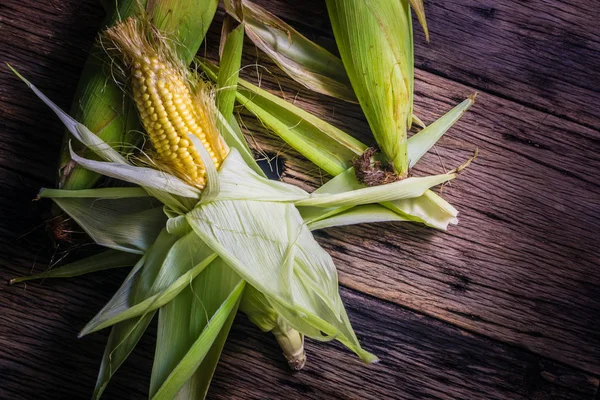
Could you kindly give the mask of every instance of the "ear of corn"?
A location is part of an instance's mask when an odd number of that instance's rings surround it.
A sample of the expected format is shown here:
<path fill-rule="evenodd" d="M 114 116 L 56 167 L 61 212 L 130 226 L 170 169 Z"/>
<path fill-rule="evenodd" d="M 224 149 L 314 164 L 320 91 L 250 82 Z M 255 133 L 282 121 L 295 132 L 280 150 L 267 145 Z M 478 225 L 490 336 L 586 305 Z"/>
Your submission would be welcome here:
<path fill-rule="evenodd" d="M 130 18 L 107 30 L 104 35 L 110 42 L 124 64 L 126 74 L 131 72 L 131 83 L 132 95 L 140 115 L 141 120 L 156 154 L 155 161 L 173 172 L 177 176 L 200 188 L 204 188 L 206 181 L 206 170 L 200 155 L 189 137 L 192 135 L 199 139 L 218 170 L 228 151 L 219 134 L 206 102 L 203 98 L 210 95 L 202 82 L 198 81 L 195 88 L 190 87 L 184 68 L 179 67 L 176 59 L 165 46 L 159 46 L 158 33 L 137 19 Z"/>
<path fill-rule="evenodd" d="M 305 336 L 320 340 L 338 340 L 353 351 L 367 363 L 377 359 L 361 347 L 351 326 L 338 291 L 337 274 L 332 259 L 313 238 L 297 206 L 331 207 L 365 205 L 412 196 L 419 196 L 428 188 L 442 181 L 453 178 L 453 174 L 437 177 L 413 178 L 391 184 L 389 192 L 382 186 L 352 190 L 347 193 L 333 193 L 329 190 L 311 194 L 281 182 L 270 182 L 252 171 L 234 148 L 224 162 L 219 175 L 221 193 L 214 199 L 195 198 L 197 203 L 185 211 L 178 211 L 167 201 L 163 209 L 169 218 L 165 225 L 164 214 L 151 217 L 153 223 L 160 222 L 166 226 L 151 245 L 144 245 L 144 254 L 117 293 L 86 328 L 86 332 L 115 323 L 102 367 L 97 390 L 98 396 L 114 372 L 127 356 L 148 325 L 157 306 L 165 313 L 174 302 L 194 301 L 180 298 L 189 282 L 204 277 L 216 254 L 223 264 L 215 270 L 220 271 L 231 268 L 241 279 L 227 295 L 211 317 L 204 318 L 199 335 L 190 346 L 178 347 L 176 354 L 166 350 L 168 361 L 153 388 L 153 399 L 173 398 L 186 384 L 211 353 L 213 346 L 224 338 L 221 334 L 235 311 L 245 285 L 250 285 L 261 293 L 275 311 L 278 321 L 275 333 L 283 347 L 296 348 Z M 129 173 L 120 175 L 121 179 L 140 184 L 148 191 L 147 168 L 136 167 L 114 156 L 116 152 L 99 139 L 77 134 L 81 128 L 73 133 L 79 140 L 93 146 L 106 161 L 93 164 L 78 156 L 81 165 L 98 166 L 97 171 L 110 171 L 118 165 Z M 78 221 L 85 230 L 104 228 L 106 243 L 110 243 L 111 231 L 109 226 L 102 226 L 102 214 L 98 215 L 95 208 L 72 208 L 80 198 L 91 199 L 91 191 L 59 191 L 48 192 L 70 216 L 79 213 Z M 138 221 L 124 214 L 123 221 L 131 222 L 131 231 L 144 230 L 145 219 Z M 70 126 L 72 120 L 45 97 L 39 96 Z M 117 232 L 113 241 L 125 242 L 123 248 L 130 249 L 127 235 Z M 115 190 L 96 189 L 94 193 L 115 197 Z M 128 210 L 131 199 L 125 198 L 118 204 Z M 160 343 L 171 343 L 171 335 Z M 153 194 L 162 190 L 154 188 Z"/>
<path fill-rule="evenodd" d="M 408 175 L 407 130 L 411 123 L 412 97 L 412 42 L 411 19 L 408 0 L 375 0 L 367 2 L 360 0 L 327 0 L 327 7 L 340 54 L 353 87 L 376 140 L 385 158 L 399 177 L 404 178 Z"/>
<path fill-rule="evenodd" d="M 108 60 L 100 44 L 95 44 L 83 70 L 72 107 L 71 115 L 101 137 L 105 141 L 125 153 L 129 153 L 140 142 L 136 130 L 140 127 L 135 108 L 113 80 Z M 218 0 L 104 0 L 107 17 L 103 25 L 112 26 L 122 18 L 142 13 L 147 8 L 147 18 L 152 20 L 156 27 L 174 37 L 178 58 L 187 64 L 191 62 L 205 35 L 217 7 Z M 80 167 L 71 161 L 66 135 L 59 163 L 59 187 L 67 189 L 82 189 L 92 187 L 99 178 L 98 174 Z M 91 152 L 85 152 L 86 156 L 91 156 Z"/>

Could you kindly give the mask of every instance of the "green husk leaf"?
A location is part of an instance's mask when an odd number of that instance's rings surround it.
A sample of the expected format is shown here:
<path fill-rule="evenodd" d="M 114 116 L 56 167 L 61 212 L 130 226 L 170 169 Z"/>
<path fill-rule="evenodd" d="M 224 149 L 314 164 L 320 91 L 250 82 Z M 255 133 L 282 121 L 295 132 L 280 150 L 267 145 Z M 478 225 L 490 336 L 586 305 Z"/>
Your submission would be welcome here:
<path fill-rule="evenodd" d="M 364 205 L 362 206 L 354 207 L 346 211 L 328 217 L 322 218 L 314 222 L 308 223 L 308 227 L 311 231 L 316 230 L 339 226 L 381 222 L 402 222 L 408 220 L 397 213 L 380 205 Z"/>
<path fill-rule="evenodd" d="M 119 187 L 115 188 L 99 188 L 93 189 L 71 190 L 44 188 L 42 188 L 38 196 L 41 198 L 92 198 L 115 199 L 129 198 L 150 197 L 150 196 L 142 187 Z"/>
<path fill-rule="evenodd" d="M 458 211 L 441 197 L 428 189 L 423 195 L 415 198 L 409 198 L 398 200 L 391 202 L 382 202 L 381 206 L 387 208 L 396 213 L 399 217 L 409 221 L 421 223 L 434 228 L 442 230 L 446 230 L 449 224 L 457 225 L 457 219 Z M 345 193 L 366 187 L 358 181 L 354 172 L 353 167 L 332 179 L 324 185 L 317 189 L 313 194 L 325 193 L 334 194 Z M 320 208 L 316 207 L 301 207 L 300 210 L 303 216 L 309 223 L 332 217 L 352 207 L 350 205 L 345 207 Z"/>
<path fill-rule="evenodd" d="M 427 42 L 429 42 L 429 33 L 427 25 L 423 0 L 410 0 L 410 4 L 416 15 L 424 31 Z"/>
<path fill-rule="evenodd" d="M 96 384 L 92 398 L 96 400 L 100 399 L 110 380 L 114 374 L 133 350 L 150 323 L 155 313 L 152 312 L 141 318 L 124 321 L 114 326 L 111 331 L 103 356 Z"/>
<path fill-rule="evenodd" d="M 211 318 L 206 327 L 198 338 L 192 345 L 189 350 L 169 375 L 156 393 L 152 397 L 153 400 L 168 400 L 172 399 L 194 373 L 201 364 L 215 342 L 218 338 L 221 331 L 237 308 L 245 285 L 245 281 L 240 281 L 234 289 Z"/>
<path fill-rule="evenodd" d="M 243 80 L 239 80 L 237 96 L 237 101 L 259 118 L 263 123 L 291 146 L 327 172 L 334 175 L 342 172 L 351 166 L 351 161 L 366 150 L 366 146 L 340 130 L 294 105 L 279 98 Z M 211 79 L 215 79 L 218 69 L 207 60 L 200 60 L 199 65 Z"/>
<path fill-rule="evenodd" d="M 160 309 L 159 316 L 157 343 L 153 367 L 150 389 L 151 397 L 157 392 L 169 375 L 181 361 L 193 344 L 200 336 L 206 327 L 210 317 L 214 315 L 240 281 L 239 276 L 221 260 L 217 259 L 190 283 L 188 287 L 173 300 Z M 217 338 L 197 370 L 179 391 L 177 398 L 186 399 L 192 398 L 197 399 L 204 398 L 206 393 L 234 315 L 234 310 L 229 321 L 223 327 Z"/>
<path fill-rule="evenodd" d="M 54 268 L 35 275 L 14 278 L 10 280 L 10 284 L 13 284 L 37 279 L 56 278 L 69 278 L 100 271 L 110 269 L 130 266 L 135 264 L 140 260 L 140 255 L 131 253 L 113 250 L 108 250 L 101 253 L 73 262 L 60 267 Z"/>
<path fill-rule="evenodd" d="M 428 189 L 422 196 L 415 198 L 411 198 L 390 202 L 381 203 L 382 205 L 404 217 L 410 221 L 421 223 L 434 228 L 442 230 L 446 230 L 449 225 L 456 225 L 458 222 L 457 216 L 458 212 L 455 208 L 440 196 Z"/>
<path fill-rule="evenodd" d="M 178 278 L 171 284 L 163 290 L 128 308 L 110 317 L 107 315 L 100 319 L 91 321 L 80 333 L 81 336 L 103 329 L 125 320 L 143 315 L 155 310 L 171 301 L 199 274 L 216 258 L 216 254 L 213 254 L 185 273 Z"/>
<path fill-rule="evenodd" d="M 427 189 L 453 179 L 456 175 L 451 173 L 424 177 L 413 177 L 384 185 L 363 188 L 341 193 L 332 194 L 324 193 L 313 193 L 310 199 L 302 200 L 295 203 L 298 206 L 325 207 L 340 206 L 349 206 L 362 205 L 393 201 L 402 199 L 419 197 L 424 194 Z"/>
<path fill-rule="evenodd" d="M 240 25 L 227 34 L 224 44 L 218 76 L 216 81 L 217 85 L 216 104 L 218 109 L 221 113 L 227 119 L 233 116 L 233 112 L 234 106 L 240 67 L 244 36 L 244 26 Z"/>
<path fill-rule="evenodd" d="M 243 298 L 240 304 L 240 310 L 246 314 L 248 318 L 264 332 L 268 332 L 277 326 L 277 320 L 278 316 L 274 309 L 265 296 L 258 290 L 251 286 L 247 286 L 245 290 Z"/>
<path fill-rule="evenodd" d="M 58 197 L 53 199 L 58 206 L 77 222 L 80 227 L 98 244 L 116 250 L 138 254 L 142 254 L 154 241 L 163 227 L 167 219 L 160 205 L 151 199 L 143 197 L 122 199 L 84 198 L 72 198 Z"/>
<path fill-rule="evenodd" d="M 355 92 L 381 151 L 399 176 L 405 177 L 408 172 L 407 141 L 407 129 L 411 126 L 413 86 L 412 61 L 412 35 L 410 11 L 407 0 L 390 1 L 386 0 L 359 1 L 327 0 L 327 5 L 335 37 L 341 57 Z"/>
<path fill-rule="evenodd" d="M 186 264 L 172 264 L 173 253 L 182 253 L 172 250 L 179 237 L 170 234 L 163 230 L 154 243 L 132 270 L 118 291 L 99 313 L 96 318 L 106 313 L 116 314 L 158 292 L 175 280 L 181 275 L 180 271 Z M 112 376 L 129 355 L 145 331 L 156 312 L 152 311 L 142 317 L 130 319 L 117 324 L 113 327 L 105 350 L 94 393 L 94 398 L 98 399 L 106 387 Z M 181 243 L 177 248 L 182 248 Z"/>
<path fill-rule="evenodd" d="M 264 172 L 256 162 L 244 136 L 233 114 L 240 68 L 244 34 L 243 25 L 240 25 L 229 33 L 225 39 L 222 38 L 223 50 L 221 58 L 221 63 L 217 76 L 217 72 L 212 76 L 217 84 L 217 95 L 216 100 L 219 113 L 218 116 L 219 129 L 223 137 L 230 147 L 237 149 L 242 156 L 247 165 L 260 175 L 265 176 Z"/>
<path fill-rule="evenodd" d="M 237 199 L 263 201 L 286 201 L 290 202 L 308 198 L 309 194 L 298 187 L 281 182 L 264 178 L 248 167 L 237 150 L 232 150 L 224 162 L 219 172 L 219 179 L 221 183 L 221 189 L 218 200 L 233 200 Z"/>
<path fill-rule="evenodd" d="M 415 134 L 408 139 L 408 150 L 409 166 L 412 168 L 421 158 L 428 151 L 433 147 L 446 131 L 455 124 L 469 108 L 473 105 L 475 96 L 472 96 L 453 108 L 443 116 L 419 132 Z"/>
<path fill-rule="evenodd" d="M 347 75 L 340 59 L 320 46 L 308 39 L 286 23 L 258 5 L 246 0 L 241 1 L 227 0 L 225 4 L 226 11 L 240 22 L 244 23 L 248 37 L 262 50 L 284 71 L 295 80 L 311 90 L 348 101 L 356 102 L 356 98 Z"/>
<path fill-rule="evenodd" d="M 126 160 L 115 150 L 106 143 L 99 137 L 91 132 L 88 128 L 71 117 L 66 113 L 46 96 L 36 87 L 13 68 L 9 64 L 8 67 L 56 114 L 67 129 L 74 137 L 92 151 L 98 156 L 107 161 L 123 164 L 127 164 Z"/>
<path fill-rule="evenodd" d="M 89 170 L 97 172 L 103 175 L 139 185 L 144 187 L 162 191 L 179 196 L 195 199 L 199 198 L 202 191 L 188 184 L 179 178 L 156 169 L 143 167 L 137 167 L 132 165 L 109 162 L 102 162 L 84 158 L 77 155 L 71 148 L 71 157 L 73 161 Z"/>
<path fill-rule="evenodd" d="M 316 242 L 293 204 L 237 200 L 218 200 L 211 203 L 201 205 L 187 214 L 188 221 L 198 236 L 244 279 L 264 295 L 286 322 L 301 333 L 319 340 L 324 340 L 319 328 L 324 327 L 329 331 L 328 340 L 337 339 L 341 341 L 365 360 L 373 360 L 361 348 L 343 310 L 343 305 L 338 293 L 337 274 L 331 258 Z M 273 225 L 273 220 L 282 222 Z"/>

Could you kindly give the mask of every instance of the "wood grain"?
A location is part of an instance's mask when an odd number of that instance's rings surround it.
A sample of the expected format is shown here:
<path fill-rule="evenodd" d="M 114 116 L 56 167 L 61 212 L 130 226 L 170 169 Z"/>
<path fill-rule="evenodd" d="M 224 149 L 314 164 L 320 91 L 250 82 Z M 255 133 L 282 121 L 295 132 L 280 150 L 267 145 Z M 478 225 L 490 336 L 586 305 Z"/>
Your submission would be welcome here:
<path fill-rule="evenodd" d="M 312 399 L 375 399 L 388 398 L 405 399 L 424 398 L 447 399 L 593 399 L 598 389 L 598 378 L 514 347 L 498 343 L 411 311 L 344 289 L 342 296 L 363 345 L 381 358 L 380 364 L 366 366 L 339 344 L 307 342 L 308 366 L 298 374 L 289 371 L 273 338 L 261 332 L 243 317 L 238 317 L 224 352 L 208 398 L 223 399 L 307 398 Z M 77 340 L 76 333 L 117 288 L 126 271 L 106 271 L 85 277 L 66 280 L 50 280 L 2 290 L 2 304 L 6 307 L 0 315 L 0 371 L 4 384 L 0 386 L 0 399 L 33 399 L 88 398 L 93 387 L 107 331 Z M 155 338 L 155 327 L 153 326 L 109 386 L 105 399 L 141 399 L 146 397 Z M 4 265 L 0 274 L 2 280 L 23 272 L 23 268 Z M 4 256 L 13 265 L 27 265 L 28 258 Z"/>
<path fill-rule="evenodd" d="M 352 319 L 366 347 L 382 356 L 382 364 L 365 368 L 339 346 L 309 344 L 311 363 L 305 373 L 289 375 L 272 341 L 241 319 L 236 325 L 210 394 L 215 398 L 492 398 L 515 399 L 538 398 L 593 399 L 598 386 L 600 347 L 599 195 L 598 179 L 600 137 L 597 131 L 572 121 L 594 126 L 580 106 L 566 107 L 563 115 L 533 99 L 512 101 L 517 89 L 493 89 L 494 80 L 485 74 L 478 83 L 448 72 L 429 69 L 417 71 L 416 111 L 429 122 L 490 80 L 492 94 L 480 93 L 477 104 L 416 170 L 417 174 L 436 172 L 459 165 L 478 146 L 481 156 L 458 180 L 443 188 L 443 193 L 460 211 L 461 224 L 444 234 L 413 225 L 387 224 L 327 230 L 318 234 L 319 241 L 335 257 Z M 77 342 L 74 335 L 114 291 L 123 273 L 108 272 L 87 278 L 0 288 L 0 398 L 87 398 L 92 391 L 105 337 L 102 333 Z M 0 211 L 0 280 L 41 270 L 64 254 L 47 239 L 43 225 L 48 202 L 31 202 L 41 186 L 52 186 L 62 129 L 54 117 L 6 68 L 0 68 Z M 9 61 L 64 108 L 68 109 L 87 50 L 100 22 L 101 12 L 95 1 L 56 0 L 45 5 L 9 0 L 0 4 L 0 61 Z M 263 86 L 273 90 L 368 142 L 368 127 L 358 107 L 307 92 L 284 76 L 260 54 L 248 47 L 245 63 L 260 62 Z M 258 122 L 246 119 L 253 141 L 270 156 L 279 155 L 285 160 L 285 179 L 309 189 L 327 178 L 265 132 Z M 151 334 L 109 389 L 106 398 L 145 398 L 153 345 Z M 430 24 L 447 24 L 457 32 L 459 26 L 442 18 L 463 20 L 451 13 L 435 16 L 441 6 L 460 11 L 472 3 L 464 0 L 451 2 L 429 2 Z M 331 44 L 318 7 L 315 15 L 297 26 Z M 305 5 L 282 8 L 290 21 L 300 21 Z M 565 25 L 560 17 L 549 21 L 555 29 L 579 31 L 581 26 Z M 498 9 L 522 9 L 522 3 L 507 0 L 495 3 Z M 582 101 L 587 94 L 566 87 L 565 97 Z M 451 57 L 475 57 L 470 48 L 459 46 Z M 537 74 L 547 61 L 533 59 L 527 69 Z M 524 55 L 504 49 L 505 62 L 521 60 Z M 485 58 L 478 58 L 474 70 L 487 68 Z M 215 44 L 219 26 L 214 26 L 209 39 Z M 588 18 L 580 9 L 572 18 L 577 21 Z M 541 89 L 522 84 L 521 91 L 532 91 Z M 575 2 L 552 2 L 558 8 Z M 253 79 L 251 67 L 245 75 Z M 591 84 L 586 89 L 598 93 Z"/>

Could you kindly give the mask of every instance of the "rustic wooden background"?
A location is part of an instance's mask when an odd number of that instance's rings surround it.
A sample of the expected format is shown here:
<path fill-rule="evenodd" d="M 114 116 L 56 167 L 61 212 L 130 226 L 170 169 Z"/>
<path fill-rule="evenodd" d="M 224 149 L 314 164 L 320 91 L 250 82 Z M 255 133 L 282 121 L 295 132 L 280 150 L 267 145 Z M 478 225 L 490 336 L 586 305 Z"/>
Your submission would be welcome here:
<path fill-rule="evenodd" d="M 309 365 L 298 374 L 288 371 L 274 341 L 240 316 L 236 321 L 209 394 L 214 399 L 328 398 L 467 399 L 599 399 L 600 353 L 600 96 L 600 6 L 596 0 L 427 0 L 426 7 L 432 39 L 429 45 L 416 27 L 416 112 L 428 123 L 474 91 L 480 92 L 477 104 L 439 144 L 417 172 L 438 172 L 457 165 L 479 147 L 480 157 L 458 180 L 443 188 L 444 195 L 460 210 L 460 224 L 444 233 L 409 224 L 389 224 L 331 229 L 317 234 L 319 241 L 334 257 L 340 272 L 342 295 L 363 346 L 382 358 L 378 365 L 365 366 L 340 345 L 307 343 Z M 64 249 L 53 244 L 43 230 L 48 203 L 31 201 L 41 186 L 53 186 L 62 129 L 56 118 L 3 65 L 9 61 L 60 105 L 68 109 L 88 49 L 100 25 L 102 13 L 98 0 L 2 0 L 0 7 L 0 193 L 0 281 L 41 270 L 62 257 Z M 0 399 L 41 399 L 90 398 L 107 332 L 76 340 L 76 334 L 114 292 L 126 271 L 111 271 L 69 280 L 55 280 L 12 286 L 0 285 Z M 367 141 L 368 127 L 358 107 L 308 92 L 282 74 L 249 44 L 244 62 L 263 65 L 262 84 L 274 90 Z M 330 48 L 334 46 L 325 8 L 321 1 L 262 0 L 263 4 L 313 39 Z M 149 333 L 113 380 L 106 393 L 106 399 L 139 399 L 146 397 L 155 337 Z M 303 160 L 292 161 L 294 154 L 266 134 L 259 124 L 249 119 L 248 126 L 264 150 L 285 160 L 285 179 L 311 188 L 325 177 Z M 214 25 L 204 51 L 214 55 L 220 26 Z"/>

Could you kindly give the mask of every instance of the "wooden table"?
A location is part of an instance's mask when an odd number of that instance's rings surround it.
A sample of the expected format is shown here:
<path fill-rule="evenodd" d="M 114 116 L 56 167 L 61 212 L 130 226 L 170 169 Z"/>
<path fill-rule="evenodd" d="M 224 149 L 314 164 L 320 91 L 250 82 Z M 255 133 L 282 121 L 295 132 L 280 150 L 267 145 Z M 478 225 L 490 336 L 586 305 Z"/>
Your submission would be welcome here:
<path fill-rule="evenodd" d="M 316 234 L 320 242 L 333 256 L 339 268 L 342 296 L 364 347 L 381 357 L 380 364 L 365 366 L 340 345 L 307 342 L 309 362 L 303 372 L 289 372 L 272 337 L 262 333 L 242 316 L 237 318 L 208 397 L 221 399 L 360 398 L 387 399 L 598 399 L 600 367 L 600 170 L 600 11 L 595 1 L 571 0 L 426 0 L 432 43 L 426 44 L 421 30 L 416 28 L 416 113 L 429 123 L 468 95 L 479 91 L 477 104 L 444 138 L 416 173 L 437 172 L 459 165 L 478 147 L 480 156 L 460 178 L 442 189 L 444 196 L 460 210 L 460 224 L 444 233 L 409 224 L 383 224 L 331 229 Z M 108 332 L 102 332 L 78 340 L 75 335 L 117 288 L 126 271 L 111 271 L 78 278 L 0 287 L 0 399 L 43 399 L 90 398 Z M 58 120 L 4 66 L 0 66 L 0 242 L 0 281 L 46 268 L 64 255 L 64 246 L 55 247 L 43 230 L 48 202 L 31 202 L 40 187 L 53 185 L 62 129 Z M 97 0 L 3 0 L 0 6 L 0 62 L 10 62 L 62 107 L 68 108 L 87 52 L 103 15 Z M 262 85 L 274 90 L 364 140 L 369 140 L 367 125 L 358 107 L 311 93 L 284 76 L 264 56 L 248 45 L 244 62 L 264 65 Z M 326 47 L 335 48 L 324 4 L 320 1 L 263 0 L 265 6 Z M 149 333 L 110 384 L 105 399 L 146 398 L 155 336 Z M 249 120 L 250 131 L 268 154 L 282 156 L 285 180 L 311 188 L 323 180 L 319 171 L 268 135 L 258 123 Z M 206 51 L 214 56 L 220 24 L 214 24 Z"/>

